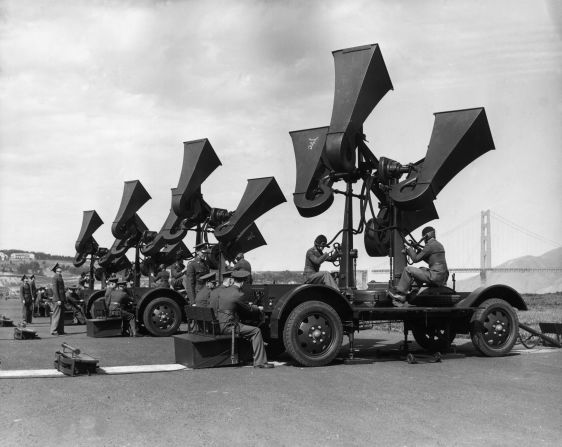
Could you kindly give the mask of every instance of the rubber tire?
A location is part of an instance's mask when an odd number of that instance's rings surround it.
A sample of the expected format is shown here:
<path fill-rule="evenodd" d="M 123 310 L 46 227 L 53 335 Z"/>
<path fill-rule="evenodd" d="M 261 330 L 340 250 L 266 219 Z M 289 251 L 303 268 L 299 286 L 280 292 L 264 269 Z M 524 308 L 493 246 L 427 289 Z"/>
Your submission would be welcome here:
<path fill-rule="evenodd" d="M 518 338 L 518 318 L 514 309 L 505 300 L 493 298 L 484 301 L 475 312 L 471 321 L 471 339 L 476 349 L 482 354 L 489 357 L 498 357 L 507 355 L 511 350 L 515 344 Z M 490 331 L 492 323 L 491 319 L 495 317 L 503 319 L 502 331 L 506 333 L 498 336 L 496 340 L 490 339 L 487 335 Z"/>
<path fill-rule="evenodd" d="M 442 328 L 438 322 L 429 320 L 427 325 L 420 323 L 413 326 L 411 330 L 415 340 L 419 346 L 428 351 L 433 353 L 436 352 L 447 352 L 456 336 L 456 332 L 452 330 L 449 330 L 448 338 L 445 336 L 447 335 L 446 328 Z"/>
<path fill-rule="evenodd" d="M 143 324 L 147 331 L 154 336 L 161 337 L 171 336 L 177 332 L 182 320 L 182 313 L 179 305 L 172 299 L 168 297 L 155 297 L 147 305 L 143 313 Z M 153 312 L 159 307 L 163 307 L 169 309 L 173 316 L 172 323 L 166 326 L 165 328 L 159 327 L 153 319 Z"/>
<path fill-rule="evenodd" d="M 306 301 L 297 306 L 290 314 L 284 326 L 283 339 L 286 350 L 297 364 L 307 367 L 315 367 L 324 366 L 332 362 L 338 354 L 342 345 L 343 337 L 343 326 L 339 316 L 335 310 L 329 305 L 320 301 Z M 302 334 L 299 334 L 300 328 L 311 315 L 322 320 L 331 328 L 331 337 L 328 346 L 319 353 L 307 352 L 306 347 L 303 343 Z"/>

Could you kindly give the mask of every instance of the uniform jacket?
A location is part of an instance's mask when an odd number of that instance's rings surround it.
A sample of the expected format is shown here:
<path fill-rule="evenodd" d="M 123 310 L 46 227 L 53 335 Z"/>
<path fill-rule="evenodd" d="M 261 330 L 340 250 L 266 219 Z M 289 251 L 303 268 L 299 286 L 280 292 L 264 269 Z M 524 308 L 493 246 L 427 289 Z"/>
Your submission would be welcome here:
<path fill-rule="evenodd" d="M 160 287 L 165 287 L 169 288 L 170 287 L 169 283 L 170 273 L 166 270 L 160 270 L 155 277 L 155 284 Z"/>
<path fill-rule="evenodd" d="M 171 269 L 171 273 L 172 279 L 176 280 L 182 278 L 183 274 L 183 269 L 184 271 L 185 265 L 181 262 L 177 262 L 172 265 Z"/>
<path fill-rule="evenodd" d="M 234 264 L 233 269 L 235 271 L 239 270 L 243 270 L 247 271 L 251 273 L 251 265 L 246 259 L 242 258 Z M 251 275 L 247 278 L 246 283 L 248 284 L 252 284 L 252 279 Z"/>
<path fill-rule="evenodd" d="M 330 253 L 323 253 L 314 246 L 308 250 L 307 249 L 305 260 L 304 274 L 305 278 L 309 275 L 318 272 L 322 263 L 327 260 L 331 260 Z"/>
<path fill-rule="evenodd" d="M 22 302 L 23 302 L 27 305 L 31 304 L 33 301 L 32 289 L 31 284 L 27 284 L 23 283 L 20 286 L 20 295 Z"/>
<path fill-rule="evenodd" d="M 208 307 L 210 302 L 210 297 L 212 290 L 207 287 L 208 286 L 204 286 L 197 294 L 195 298 L 195 305 L 201 307 Z"/>
<path fill-rule="evenodd" d="M 430 271 L 430 279 L 438 281 L 445 275 L 448 275 L 448 269 L 445 256 L 445 250 L 442 244 L 433 238 L 429 240 L 421 251 L 417 252 L 411 247 L 407 248 L 409 256 L 410 256 L 413 262 L 418 262 L 423 261 L 427 263 Z"/>
<path fill-rule="evenodd" d="M 216 289 L 218 293 L 213 293 L 211 300 L 211 306 L 214 310 L 220 326 L 221 331 L 224 332 L 225 328 L 232 326 L 239 322 L 241 318 L 251 318 L 253 314 L 259 314 L 259 310 L 257 306 L 250 305 L 243 301 L 244 294 L 234 285 L 229 287 L 220 287 Z"/>
<path fill-rule="evenodd" d="M 186 269 L 185 276 L 187 284 L 186 290 L 187 296 L 190 302 L 193 302 L 198 291 L 205 285 L 205 281 L 200 279 L 200 277 L 208 273 L 209 273 L 209 267 L 207 263 L 197 256 L 196 258 L 189 263 Z"/>
<path fill-rule="evenodd" d="M 111 311 L 120 308 L 124 310 L 129 310 L 132 306 L 132 300 L 130 296 L 123 290 L 119 289 L 113 289 L 110 293 L 106 300 L 107 307 Z"/>
<path fill-rule="evenodd" d="M 65 295 L 65 288 L 63 279 L 62 275 L 56 274 L 53 277 L 52 283 L 53 301 L 61 301 L 63 304 L 66 300 Z"/>

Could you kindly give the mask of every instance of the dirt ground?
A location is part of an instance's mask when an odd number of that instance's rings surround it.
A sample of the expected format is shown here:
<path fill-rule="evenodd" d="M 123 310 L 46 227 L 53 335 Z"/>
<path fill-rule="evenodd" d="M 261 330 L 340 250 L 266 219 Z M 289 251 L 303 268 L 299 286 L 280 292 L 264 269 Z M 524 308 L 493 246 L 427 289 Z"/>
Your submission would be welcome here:
<path fill-rule="evenodd" d="M 510 357 L 486 358 L 478 356 L 467 339 L 457 339 L 459 355 L 444 359 L 442 363 L 408 364 L 395 350 L 402 339 L 400 334 L 369 330 L 357 334 L 357 355 L 374 359 L 373 364 L 345 365 L 340 358 L 330 366 L 319 368 L 299 368 L 287 361 L 271 370 L 257 370 L 250 367 L 235 367 L 155 373 L 48 378 L 0 379 L 0 446 L 168 446 L 183 445 L 206 446 L 311 446 L 459 446 L 558 445 L 562 432 L 562 350 L 540 348 L 528 351 L 518 346 Z M 99 359 L 101 366 L 164 364 L 175 363 L 173 338 L 87 338 L 85 325 L 65 328 L 69 335 L 58 337 L 49 335 L 48 318 L 38 318 L 31 326 L 42 337 L 37 340 L 13 341 L 13 328 L 0 328 L 0 371 L 52 368 L 55 352 L 64 341 Z M 0 312 L 19 320 L 20 311 L 17 299 L 0 302 Z M 344 344 L 341 358 L 349 351 Z"/>

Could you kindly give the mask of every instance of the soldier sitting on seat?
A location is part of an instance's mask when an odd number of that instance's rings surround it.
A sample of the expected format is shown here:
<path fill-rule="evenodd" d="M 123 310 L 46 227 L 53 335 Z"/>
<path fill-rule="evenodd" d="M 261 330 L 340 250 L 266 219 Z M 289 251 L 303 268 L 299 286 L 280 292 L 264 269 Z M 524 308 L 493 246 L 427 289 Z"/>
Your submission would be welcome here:
<path fill-rule="evenodd" d="M 213 290 L 216 286 L 216 278 L 217 272 L 211 272 L 202 276 L 201 280 L 205 281 L 205 285 L 197 294 L 195 300 L 195 305 L 199 307 L 208 307 L 210 300 L 210 296 Z"/>
<path fill-rule="evenodd" d="M 136 331 L 136 320 L 133 301 L 125 289 L 127 282 L 123 281 L 116 283 L 116 287 L 111 290 L 106 298 L 106 305 L 110 314 L 120 314 L 123 321 L 123 334 L 128 334 L 134 337 L 139 337 L 143 336 Z"/>
<path fill-rule="evenodd" d="M 449 273 L 445 257 L 445 250 L 442 244 L 435 239 L 435 228 L 427 226 L 422 231 L 422 237 L 425 242 L 425 246 L 418 252 L 411 247 L 407 247 L 402 251 L 408 254 L 414 263 L 424 261 L 428 263 L 428 267 L 423 267 L 419 268 L 411 266 L 406 266 L 403 271 L 398 285 L 395 292 L 391 291 L 387 292 L 393 300 L 393 305 L 400 307 L 407 303 L 405 296 L 409 294 L 411 285 L 415 281 L 419 283 L 428 283 L 434 286 L 441 286 L 446 285 Z"/>
<path fill-rule="evenodd" d="M 255 368 L 273 368 L 274 364 L 268 363 L 261 331 L 258 327 L 248 325 L 240 323 L 241 319 L 247 317 L 261 313 L 263 307 L 248 304 L 244 300 L 244 295 L 241 291 L 244 281 L 249 276 L 249 272 L 242 270 L 232 272 L 233 285 L 228 287 L 217 289 L 217 293 L 212 295 L 210 305 L 214 309 L 218 320 L 222 334 L 231 334 L 233 330 L 238 332 L 242 338 L 250 339 L 253 347 L 254 365 Z"/>
<path fill-rule="evenodd" d="M 166 266 L 164 264 L 160 264 L 157 271 L 156 275 L 151 275 L 156 287 L 170 288 L 170 273 L 166 270 Z"/>
<path fill-rule="evenodd" d="M 336 282 L 329 272 L 325 271 L 319 271 L 321 264 L 326 261 L 334 261 L 341 255 L 336 251 L 327 253 L 323 253 L 323 249 L 327 246 L 327 238 L 323 234 L 316 237 L 314 243 L 314 247 L 310 248 L 306 253 L 305 264 L 303 275 L 306 283 L 315 284 L 324 284 L 338 290 L 338 286 Z"/>

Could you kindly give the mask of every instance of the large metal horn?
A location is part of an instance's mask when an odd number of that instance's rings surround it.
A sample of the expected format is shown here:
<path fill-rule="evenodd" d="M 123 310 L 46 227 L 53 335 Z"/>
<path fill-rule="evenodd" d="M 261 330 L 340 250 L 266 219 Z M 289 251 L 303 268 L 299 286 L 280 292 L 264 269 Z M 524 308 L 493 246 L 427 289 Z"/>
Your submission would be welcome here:
<path fill-rule="evenodd" d="M 444 186 L 465 167 L 477 158 L 490 150 L 494 150 L 494 144 L 484 108 L 476 108 L 463 110 L 436 113 L 433 129 L 426 157 L 416 172 L 412 171 L 405 180 L 393 186 L 389 196 L 400 209 L 419 210 L 427 208 Z"/>
<path fill-rule="evenodd" d="M 183 163 L 178 186 L 172 190 L 172 208 L 176 215 L 182 218 L 187 218 L 194 224 L 204 222 L 210 211 L 210 207 L 203 201 L 200 188 L 202 184 L 207 178 L 221 163 L 207 138 L 203 139 L 184 142 L 184 154 Z"/>
<path fill-rule="evenodd" d="M 144 255 L 148 256 L 152 256 L 159 252 L 164 247 L 167 245 L 173 245 L 182 240 L 187 235 L 187 229 L 183 229 L 182 224 L 183 219 L 177 216 L 173 210 L 171 209 L 167 218 L 158 234 L 154 238 L 154 239 L 144 246 L 141 250 Z"/>
<path fill-rule="evenodd" d="M 191 253 L 183 241 L 180 241 L 174 244 L 168 245 L 160 252 L 151 257 L 157 264 L 172 265 L 176 260 L 177 254 L 181 252 L 185 255 L 185 258 L 189 258 L 193 255 Z"/>
<path fill-rule="evenodd" d="M 124 184 L 124 189 L 121 204 L 112 226 L 112 232 L 113 236 L 119 239 L 127 239 L 132 236 L 131 231 L 134 227 L 132 224 L 136 215 L 136 213 L 151 197 L 138 179 L 133 181 L 126 181 Z"/>
<path fill-rule="evenodd" d="M 381 257 L 388 256 L 390 252 L 391 240 L 392 232 L 390 211 L 388 207 L 383 207 L 375 219 L 370 219 L 366 225 L 364 235 L 364 244 L 368 255 L 372 257 Z M 432 201 L 428 208 L 420 211 L 398 211 L 398 229 L 403 234 L 407 234 L 424 224 L 439 217 Z"/>
<path fill-rule="evenodd" d="M 218 226 L 214 234 L 217 240 L 221 242 L 227 242 L 236 239 L 242 232 L 246 228 L 259 217 L 276 206 L 286 201 L 282 192 L 274 177 L 264 177 L 266 178 L 249 179 L 245 192 L 236 210 L 225 223 Z"/>
<path fill-rule="evenodd" d="M 328 127 L 310 129 L 290 132 L 295 153 L 297 176 L 294 197 L 294 202 L 301 216 L 306 217 L 316 216 L 327 210 L 332 204 L 334 199 L 331 187 L 332 181 L 326 177 L 330 171 L 325 154 L 325 144 Z"/>
<path fill-rule="evenodd" d="M 127 251 L 139 243 L 143 233 L 149 229 L 147 227 L 139 216 L 136 213 L 128 222 L 127 234 L 131 236 L 126 239 L 117 238 L 112 245 L 106 254 L 100 257 L 98 264 L 104 267 L 108 266 L 111 263 L 123 256 L 124 256 Z"/>
<path fill-rule="evenodd" d="M 256 224 L 252 223 L 251 225 L 244 229 L 242 233 L 235 239 L 226 245 L 223 251 L 225 258 L 232 262 L 239 252 L 246 253 L 261 246 L 266 245 L 266 242 Z"/>
<path fill-rule="evenodd" d="M 349 172 L 355 168 L 357 139 L 362 137 L 362 125 L 374 108 L 386 93 L 393 87 L 378 44 L 363 46 L 345 49 L 333 52 L 335 67 L 335 88 L 334 101 L 331 121 L 326 143 L 326 151 L 331 167 L 337 171 Z"/>
<path fill-rule="evenodd" d="M 96 252 L 99 246 L 92 236 L 95 231 L 104 223 L 94 209 L 89 211 L 84 211 L 83 214 L 82 226 L 77 240 L 75 244 L 75 248 L 77 252 L 73 262 L 75 267 L 79 267 L 85 263 L 87 256 Z"/>

